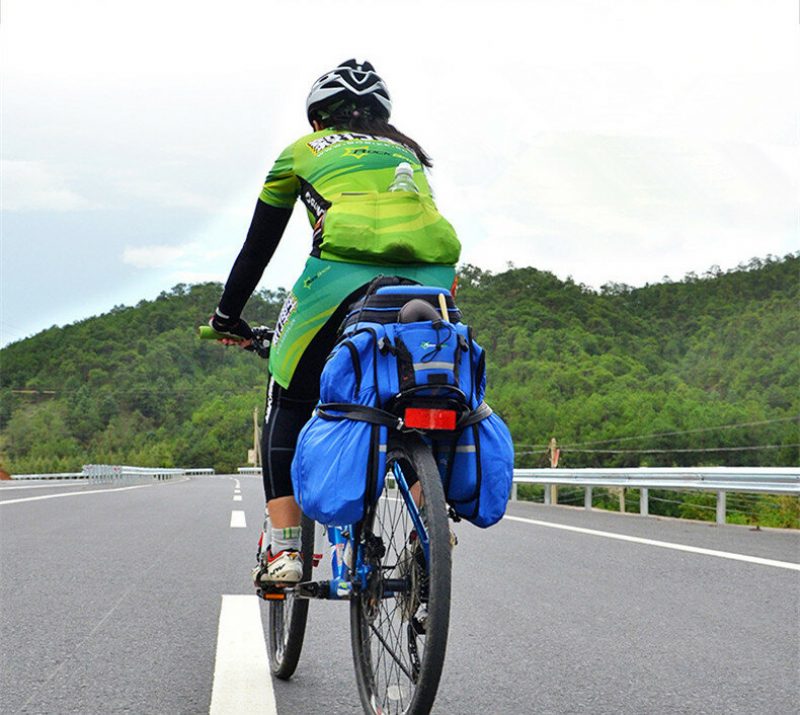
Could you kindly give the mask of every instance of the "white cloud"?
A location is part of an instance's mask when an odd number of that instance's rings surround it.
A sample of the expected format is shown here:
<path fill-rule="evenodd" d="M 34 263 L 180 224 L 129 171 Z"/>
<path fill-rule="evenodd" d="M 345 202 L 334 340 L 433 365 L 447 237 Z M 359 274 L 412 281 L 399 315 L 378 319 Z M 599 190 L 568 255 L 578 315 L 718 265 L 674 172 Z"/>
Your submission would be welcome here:
<path fill-rule="evenodd" d="M 215 282 L 224 283 L 227 278 L 227 274 L 223 272 L 205 271 L 178 271 L 170 275 L 170 282 L 185 283 L 191 284 L 194 283 Z"/>
<path fill-rule="evenodd" d="M 187 178 L 180 172 L 172 172 L 172 176 L 161 178 L 146 175 L 142 172 L 135 176 L 129 176 L 115 179 L 112 184 L 117 195 L 123 197 L 126 202 L 144 203 L 174 209 L 188 209 L 211 213 L 225 209 L 219 196 L 204 194 L 193 189 L 191 185 L 187 185 Z M 190 183 L 197 184 L 196 179 Z"/>
<path fill-rule="evenodd" d="M 448 209 L 462 218 L 465 262 L 500 271 L 509 260 L 518 265 L 533 265 L 596 286 L 613 279 L 636 285 L 659 280 L 666 273 L 678 278 L 688 271 L 701 271 L 715 263 L 730 267 L 743 260 L 771 252 L 781 255 L 797 248 L 796 197 L 800 188 L 800 162 L 773 161 L 774 148 L 763 150 L 758 145 L 722 144 L 648 137 L 612 137 L 577 134 L 543 135 L 483 185 L 458 189 L 446 183 L 443 193 Z M 784 147 L 781 156 L 798 155 L 797 148 Z M 480 180 L 482 167 L 476 166 L 475 181 Z"/>
<path fill-rule="evenodd" d="M 93 208 L 92 203 L 69 186 L 69 178 L 56 167 L 48 165 L 45 161 L 31 161 L 3 159 L 0 163 L 0 183 L 2 187 L 0 198 L 2 210 L 23 212 L 40 211 L 81 211 Z"/>
<path fill-rule="evenodd" d="M 192 248 L 191 244 L 175 245 L 153 245 L 133 247 L 127 245 L 123 252 L 122 259 L 124 263 L 140 268 L 162 268 L 171 267 L 189 254 Z"/>

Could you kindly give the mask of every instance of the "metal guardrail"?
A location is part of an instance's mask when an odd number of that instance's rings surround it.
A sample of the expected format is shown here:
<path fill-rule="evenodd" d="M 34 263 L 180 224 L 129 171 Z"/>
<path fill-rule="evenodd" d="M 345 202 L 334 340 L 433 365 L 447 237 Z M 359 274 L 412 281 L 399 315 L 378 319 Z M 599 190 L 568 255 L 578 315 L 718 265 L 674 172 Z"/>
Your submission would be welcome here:
<path fill-rule="evenodd" d="M 557 497 L 549 487 L 563 485 L 584 487 L 584 508 L 592 510 L 592 491 L 593 487 L 634 488 L 640 489 L 640 514 L 649 515 L 649 489 L 707 491 L 717 493 L 716 522 L 722 524 L 726 522 L 726 492 L 786 494 L 800 496 L 800 467 L 688 467 L 683 468 L 551 469 L 515 469 L 511 500 L 518 500 L 518 484 L 540 484 L 544 486 L 544 504 L 557 503 Z M 94 481 L 113 481 L 119 479 L 146 478 L 161 480 L 188 475 L 213 475 L 214 469 L 149 468 L 112 465 L 85 465 L 82 472 L 51 474 L 14 474 L 12 479 L 88 479 Z M 261 474 L 261 467 L 239 467 L 238 474 Z"/>
<path fill-rule="evenodd" d="M 726 492 L 789 494 L 800 496 L 800 468 L 788 467 L 692 467 L 684 468 L 553 469 L 514 469 L 514 482 L 511 499 L 517 500 L 518 484 L 540 484 L 545 486 L 544 495 L 545 504 L 555 503 L 552 486 L 565 485 L 584 487 L 584 508 L 592 509 L 592 487 L 631 488 L 640 488 L 640 514 L 649 515 L 649 489 L 707 491 L 717 493 L 716 522 L 722 524 L 726 522 Z"/>
<path fill-rule="evenodd" d="M 12 475 L 13 480 L 33 480 L 76 479 L 89 480 L 95 482 L 105 482 L 125 479 L 128 480 L 138 478 L 143 479 L 168 480 L 174 477 L 193 475 L 213 475 L 215 470 L 208 468 L 194 469 L 146 467 L 137 467 L 121 465 L 84 465 L 82 472 L 74 472 L 47 474 L 20 474 Z"/>
<path fill-rule="evenodd" d="M 47 480 L 70 479 L 87 479 L 87 475 L 82 472 L 71 472 L 67 473 L 30 474 L 17 474 L 11 475 L 11 480 Z"/>

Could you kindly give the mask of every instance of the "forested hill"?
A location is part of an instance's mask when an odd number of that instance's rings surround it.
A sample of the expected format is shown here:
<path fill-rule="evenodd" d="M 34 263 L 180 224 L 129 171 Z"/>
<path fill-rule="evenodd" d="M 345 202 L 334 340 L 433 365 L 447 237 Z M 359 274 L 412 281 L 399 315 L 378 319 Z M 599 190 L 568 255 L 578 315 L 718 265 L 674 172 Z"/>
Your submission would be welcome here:
<path fill-rule="evenodd" d="M 509 422 L 517 446 L 519 467 L 541 465 L 548 440 L 554 436 L 562 447 L 562 465 L 798 465 L 800 397 L 799 330 L 797 316 L 800 253 L 780 259 L 755 260 L 739 269 L 638 288 L 610 284 L 598 292 L 532 268 L 514 268 L 496 275 L 468 266 L 461 271 L 458 302 L 489 357 L 489 403 Z M 204 466 L 227 470 L 244 463 L 252 440 L 253 408 L 263 416 L 265 364 L 252 354 L 198 341 L 195 327 L 205 321 L 221 293 L 219 284 L 179 285 L 158 298 L 61 328 L 55 327 L 1 350 L 0 466 L 13 473 L 75 470 L 85 463 Z M 275 321 L 283 294 L 264 291 L 251 298 L 244 315 L 252 324 Z"/>

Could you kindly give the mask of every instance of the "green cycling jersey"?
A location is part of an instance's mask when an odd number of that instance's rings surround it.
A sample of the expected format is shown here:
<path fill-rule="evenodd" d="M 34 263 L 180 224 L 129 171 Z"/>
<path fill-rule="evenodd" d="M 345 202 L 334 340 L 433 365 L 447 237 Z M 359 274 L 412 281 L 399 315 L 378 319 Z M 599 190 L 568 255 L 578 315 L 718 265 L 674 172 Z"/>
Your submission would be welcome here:
<path fill-rule="evenodd" d="M 459 258 L 460 244 L 453 228 L 436 209 L 425 172 L 414 152 L 396 141 L 371 134 L 326 129 L 301 137 L 282 152 L 266 178 L 260 199 L 271 206 L 290 209 L 298 196 L 304 204 L 314 230 L 311 256 L 322 259 L 375 265 L 434 264 L 454 265 Z M 387 190 L 394 179 L 396 166 L 404 161 L 412 166 L 418 192 Z"/>

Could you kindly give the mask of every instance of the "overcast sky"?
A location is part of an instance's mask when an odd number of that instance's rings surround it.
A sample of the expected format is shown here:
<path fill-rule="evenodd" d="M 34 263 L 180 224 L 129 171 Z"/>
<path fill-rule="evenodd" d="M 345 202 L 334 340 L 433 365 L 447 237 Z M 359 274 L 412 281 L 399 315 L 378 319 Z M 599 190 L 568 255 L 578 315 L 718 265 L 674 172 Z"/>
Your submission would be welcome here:
<path fill-rule="evenodd" d="M 293 2 L 173 0 L 5 0 L 0 34 L 2 77 L 2 276 L 0 344 L 147 298 L 180 282 L 224 281 L 244 238 L 263 178 L 279 151 L 308 130 L 303 107 L 313 79 L 348 57 L 370 60 L 390 86 L 396 126 L 419 141 L 435 159 L 432 181 L 440 209 L 457 228 L 464 246 L 462 260 L 491 270 L 530 265 L 598 288 L 609 280 L 638 286 L 717 265 L 728 269 L 749 258 L 798 250 L 800 55 L 797 0 L 546 0 L 475 2 Z M 299 205 L 261 287 L 291 286 L 310 249 L 310 231 Z"/>

